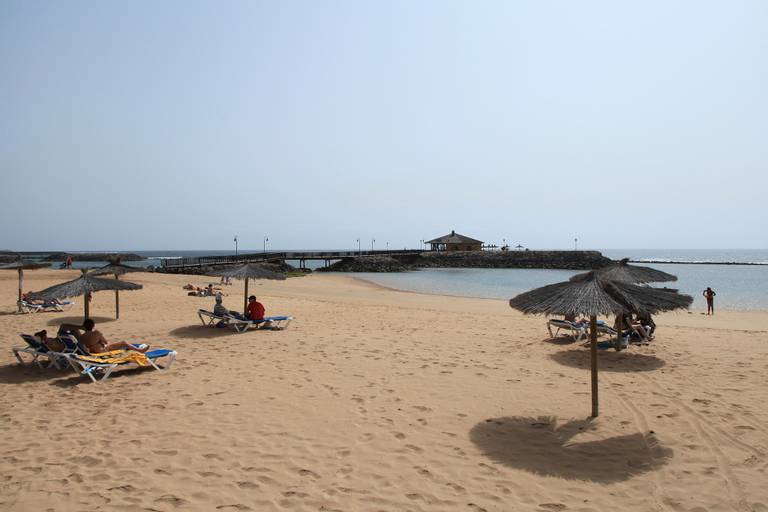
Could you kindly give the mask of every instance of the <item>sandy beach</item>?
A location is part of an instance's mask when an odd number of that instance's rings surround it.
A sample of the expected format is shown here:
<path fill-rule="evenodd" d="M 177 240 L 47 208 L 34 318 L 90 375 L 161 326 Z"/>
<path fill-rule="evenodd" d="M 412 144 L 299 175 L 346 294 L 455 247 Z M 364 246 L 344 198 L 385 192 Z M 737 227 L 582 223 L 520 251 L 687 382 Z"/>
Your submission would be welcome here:
<path fill-rule="evenodd" d="M 201 326 L 195 311 L 213 306 L 212 298 L 187 297 L 183 283 L 206 284 L 205 278 L 144 273 L 129 276 L 145 289 L 120 294 L 121 319 L 114 321 L 114 293 L 96 293 L 91 314 L 108 340 L 142 342 L 179 351 L 170 371 L 120 369 L 105 383 L 95 384 L 73 372 L 18 366 L 9 349 L 23 344 L 18 335 L 82 319 L 82 297 L 72 311 L 15 315 L 16 273 L 0 272 L 0 511 L 142 510 L 147 511 L 271 511 L 608 511 L 768 511 L 768 385 L 768 312 L 719 311 L 712 318 L 695 311 L 657 316 L 657 339 L 650 345 L 600 352 L 601 417 L 590 421 L 588 351 L 579 344 L 548 340 L 544 318 L 526 317 L 510 309 L 505 301 L 424 295 L 389 290 L 344 276 L 312 275 L 280 282 L 255 282 L 249 287 L 266 306 L 268 315 L 289 314 L 297 318 L 286 331 L 253 331 L 243 334 Z M 25 273 L 25 290 L 36 290 L 77 276 L 77 271 L 42 270 Z M 242 308 L 242 281 L 226 288 L 225 306 Z"/>

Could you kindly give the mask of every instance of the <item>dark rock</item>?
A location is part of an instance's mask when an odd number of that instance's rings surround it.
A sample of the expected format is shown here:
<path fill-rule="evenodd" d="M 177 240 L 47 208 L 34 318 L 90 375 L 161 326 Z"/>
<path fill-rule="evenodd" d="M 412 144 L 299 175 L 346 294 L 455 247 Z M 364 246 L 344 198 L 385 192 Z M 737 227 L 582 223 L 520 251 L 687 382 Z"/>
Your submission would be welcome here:
<path fill-rule="evenodd" d="M 394 257 L 386 256 L 362 256 L 353 258 L 345 258 L 327 267 L 317 269 L 317 271 L 338 272 L 401 272 L 409 270 L 410 268 Z"/>
<path fill-rule="evenodd" d="M 401 256 L 363 256 L 344 259 L 326 268 L 317 269 L 321 271 L 352 272 L 398 272 L 423 268 L 518 268 L 587 270 L 601 268 L 611 263 L 611 259 L 605 257 L 598 251 L 528 251 L 517 251 L 489 252 L 484 251 L 462 252 L 426 252 Z"/>

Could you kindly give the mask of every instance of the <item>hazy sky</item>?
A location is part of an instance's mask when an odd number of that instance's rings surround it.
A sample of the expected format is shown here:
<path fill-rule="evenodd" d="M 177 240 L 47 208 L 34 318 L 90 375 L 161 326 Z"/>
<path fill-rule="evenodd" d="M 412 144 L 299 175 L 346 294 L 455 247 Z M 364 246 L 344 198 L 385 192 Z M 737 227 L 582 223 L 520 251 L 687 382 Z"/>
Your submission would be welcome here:
<path fill-rule="evenodd" d="M 262 248 L 262 236 L 269 235 L 271 248 L 352 248 L 359 236 L 364 245 L 418 247 L 420 239 L 441 236 L 452 229 L 485 241 L 570 249 L 576 236 L 583 248 L 768 248 L 768 1 L 646 1 L 640 2 L 436 1 L 104 2 L 0 1 L 0 249 L 34 250 L 227 249 L 237 233 L 241 248 Z"/>

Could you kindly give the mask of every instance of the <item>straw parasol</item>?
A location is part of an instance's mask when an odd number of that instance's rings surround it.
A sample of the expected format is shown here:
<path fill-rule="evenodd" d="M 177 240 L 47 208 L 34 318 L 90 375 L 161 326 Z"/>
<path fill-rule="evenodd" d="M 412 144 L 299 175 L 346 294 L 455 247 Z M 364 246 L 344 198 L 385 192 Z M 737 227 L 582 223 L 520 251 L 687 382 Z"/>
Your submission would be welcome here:
<path fill-rule="evenodd" d="M 120 275 L 127 273 L 144 271 L 144 269 L 122 264 L 119 256 L 113 259 L 110 259 L 110 263 L 102 267 L 93 270 L 89 273 L 94 276 L 109 275 L 114 275 L 115 280 L 118 280 Z M 115 290 L 115 309 L 116 319 L 119 319 L 119 290 Z"/>
<path fill-rule="evenodd" d="M 208 275 L 219 277 L 228 277 L 238 279 L 245 279 L 244 298 L 244 314 L 247 314 L 248 288 L 248 283 L 250 279 L 263 279 L 284 280 L 287 278 L 282 274 L 266 269 L 258 264 L 246 263 L 246 264 L 218 269 L 209 272 Z"/>
<path fill-rule="evenodd" d="M 82 275 L 77 279 L 53 286 L 39 292 L 29 294 L 30 298 L 36 299 L 49 300 L 80 296 L 85 296 L 84 305 L 84 318 L 89 318 L 89 303 L 88 296 L 94 292 L 106 290 L 113 290 L 128 291 L 141 289 L 143 285 L 112 279 L 106 279 L 95 277 L 88 273 L 87 269 L 82 269 Z"/>
<path fill-rule="evenodd" d="M 602 277 L 607 280 L 638 284 L 645 284 L 655 282 L 661 282 L 678 281 L 676 276 L 653 268 L 633 265 L 630 265 L 628 257 L 595 271 Z M 572 280 L 584 279 L 589 273 L 584 273 L 571 277 Z"/>
<path fill-rule="evenodd" d="M 605 279 L 598 272 L 594 271 L 583 275 L 579 279 L 548 285 L 519 295 L 508 301 L 511 307 L 527 314 L 564 315 L 568 314 L 590 316 L 591 372 L 592 396 L 592 417 L 598 417 L 597 347 L 597 315 L 621 315 L 625 313 L 654 313 L 689 307 L 693 300 L 692 297 L 674 292 Z"/>
<path fill-rule="evenodd" d="M 19 282 L 18 285 L 18 303 L 19 311 L 21 311 L 21 303 L 23 292 L 23 270 L 31 270 L 49 267 L 48 264 L 34 262 L 27 260 L 23 260 L 20 256 L 18 260 L 11 263 L 0 266 L 0 269 L 7 270 L 17 270 Z"/>
<path fill-rule="evenodd" d="M 677 276 L 658 270 L 649 267 L 630 265 L 627 257 L 615 263 L 597 270 L 596 271 L 602 278 L 613 281 L 617 281 L 636 284 L 645 284 L 655 282 L 660 282 L 677 281 Z M 617 326 L 619 330 L 623 330 L 623 319 L 620 314 L 617 318 Z M 575 280 L 584 279 L 589 273 L 584 273 L 572 277 L 571 280 Z"/>

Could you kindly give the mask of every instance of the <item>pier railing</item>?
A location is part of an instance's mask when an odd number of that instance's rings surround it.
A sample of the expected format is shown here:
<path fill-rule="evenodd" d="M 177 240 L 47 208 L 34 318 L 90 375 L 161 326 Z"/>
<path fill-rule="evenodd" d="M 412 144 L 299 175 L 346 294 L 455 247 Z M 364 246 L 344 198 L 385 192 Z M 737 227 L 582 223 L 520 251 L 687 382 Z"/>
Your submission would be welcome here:
<path fill-rule="evenodd" d="M 161 267 L 167 268 L 174 267 L 191 267 L 213 265 L 221 265 L 272 260 L 332 260 L 362 256 L 419 254 L 425 251 L 414 249 L 408 250 L 340 251 L 318 251 L 272 252 L 232 255 L 167 258 L 161 259 Z"/>

